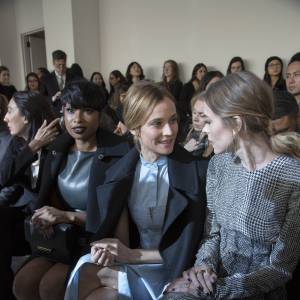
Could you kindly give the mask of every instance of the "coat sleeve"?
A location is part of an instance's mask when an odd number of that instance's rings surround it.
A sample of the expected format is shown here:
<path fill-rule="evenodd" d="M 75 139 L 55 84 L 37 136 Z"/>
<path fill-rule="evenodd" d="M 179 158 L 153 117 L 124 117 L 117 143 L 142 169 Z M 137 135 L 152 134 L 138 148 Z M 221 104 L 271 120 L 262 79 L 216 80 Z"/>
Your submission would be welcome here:
<path fill-rule="evenodd" d="M 220 228 L 216 220 L 214 208 L 214 191 L 217 187 L 217 171 L 214 162 L 214 158 L 210 161 L 207 173 L 207 181 L 206 185 L 207 197 L 207 207 L 204 238 L 200 245 L 200 248 L 197 254 L 195 265 L 205 264 L 209 266 L 217 273 L 219 258 L 220 234 Z"/>
<path fill-rule="evenodd" d="M 294 191 L 291 195 L 289 201 L 285 221 L 282 227 L 279 235 L 271 251 L 268 265 L 262 266 L 259 270 L 246 274 L 235 274 L 232 276 L 225 277 L 218 280 L 216 292 L 217 294 L 217 299 L 233 299 L 244 298 L 270 292 L 283 285 L 292 278 L 292 273 L 295 269 L 300 256 L 300 245 L 299 241 L 300 231 L 300 191 Z"/>
<path fill-rule="evenodd" d="M 16 183 L 21 176 L 24 176 L 25 171 L 31 164 L 31 163 L 35 161 L 37 157 L 33 153 L 29 147 L 30 146 L 22 144 L 17 138 L 13 138 L 11 142 L 1 163 L 0 174 L 0 186 L 4 187 L 5 186 L 10 186 Z"/>

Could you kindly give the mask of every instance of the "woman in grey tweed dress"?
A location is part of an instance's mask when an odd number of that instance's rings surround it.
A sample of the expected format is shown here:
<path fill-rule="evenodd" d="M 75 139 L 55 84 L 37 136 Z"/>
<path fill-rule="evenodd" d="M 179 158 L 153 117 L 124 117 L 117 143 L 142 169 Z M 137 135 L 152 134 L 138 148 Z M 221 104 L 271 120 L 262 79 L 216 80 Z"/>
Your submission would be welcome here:
<path fill-rule="evenodd" d="M 273 299 L 286 299 L 284 286 L 290 279 L 300 257 L 300 147 L 299 136 L 295 133 L 288 133 L 273 135 L 268 130 L 273 110 L 273 99 L 271 91 L 260 79 L 247 71 L 225 77 L 210 87 L 204 96 L 207 123 L 204 129 L 207 133 L 216 154 L 210 161 L 207 180 L 207 196 L 208 214 L 206 224 L 206 236 L 201 244 L 194 267 L 184 272 L 182 277 L 170 284 L 163 299 Z"/>

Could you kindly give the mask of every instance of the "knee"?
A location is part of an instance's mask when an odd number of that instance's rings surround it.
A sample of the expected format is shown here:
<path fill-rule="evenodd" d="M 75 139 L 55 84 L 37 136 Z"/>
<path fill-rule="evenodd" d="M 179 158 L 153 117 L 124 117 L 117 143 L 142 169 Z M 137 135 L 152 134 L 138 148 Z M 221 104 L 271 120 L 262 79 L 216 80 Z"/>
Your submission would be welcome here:
<path fill-rule="evenodd" d="M 40 297 L 42 300 L 63 299 L 64 294 L 65 290 L 65 285 L 66 275 L 65 277 L 62 271 L 61 274 L 59 274 L 50 270 L 43 276 L 40 282 L 39 287 L 39 293 Z"/>
<path fill-rule="evenodd" d="M 31 276 L 28 276 L 28 274 L 24 274 L 24 272 L 20 271 L 16 274 L 13 284 L 13 292 L 16 298 L 19 299 L 33 299 L 33 296 L 32 291 L 36 289 L 34 289 L 35 284 Z"/>

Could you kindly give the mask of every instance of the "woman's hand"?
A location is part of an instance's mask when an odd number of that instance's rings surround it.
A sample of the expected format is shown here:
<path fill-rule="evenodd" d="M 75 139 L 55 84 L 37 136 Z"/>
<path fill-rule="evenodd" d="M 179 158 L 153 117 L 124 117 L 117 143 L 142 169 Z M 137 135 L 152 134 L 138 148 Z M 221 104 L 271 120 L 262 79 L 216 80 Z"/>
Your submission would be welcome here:
<path fill-rule="evenodd" d="M 120 120 L 119 122 L 115 130 L 114 129 L 114 134 L 121 136 L 123 136 L 128 130 L 128 129 Z"/>
<path fill-rule="evenodd" d="M 29 146 L 34 153 L 35 153 L 41 149 L 42 147 L 47 145 L 53 141 L 59 133 L 58 129 L 57 124 L 59 124 L 59 118 L 57 118 L 47 125 L 46 119 L 38 130 L 34 138 L 29 144 Z"/>
<path fill-rule="evenodd" d="M 45 206 L 41 208 L 36 210 L 32 217 L 32 223 L 40 227 L 45 227 L 56 224 L 61 223 L 69 223 L 69 220 L 67 216 L 67 212 L 65 211 L 60 210 L 53 207 L 47 206 Z"/>
<path fill-rule="evenodd" d="M 170 284 L 167 287 L 165 291 L 165 293 L 174 292 L 178 292 L 187 293 L 191 294 L 195 296 L 198 296 L 198 287 L 194 285 L 192 281 L 186 279 L 182 277 L 176 279 Z"/>
<path fill-rule="evenodd" d="M 115 262 L 115 257 L 116 256 L 106 249 L 96 246 L 98 245 L 93 245 L 91 248 L 91 261 L 99 266 L 103 267 L 111 265 Z"/>
<path fill-rule="evenodd" d="M 195 266 L 190 269 L 183 272 L 183 278 L 186 280 L 191 280 L 194 286 L 198 287 L 196 288 L 201 288 L 204 293 L 207 294 L 213 293 L 214 289 L 214 287 L 213 286 L 217 279 L 217 275 L 215 274 L 211 268 L 204 264 L 203 265 Z"/>
<path fill-rule="evenodd" d="M 107 259 L 110 263 L 111 261 L 124 262 L 130 262 L 130 261 L 132 257 L 132 249 L 131 249 L 127 247 L 121 242 L 117 239 L 112 239 L 106 238 L 108 239 L 103 239 L 99 241 L 94 242 L 90 245 L 92 246 L 91 251 L 92 261 L 102 265 Z"/>
<path fill-rule="evenodd" d="M 197 149 L 199 145 L 199 142 L 198 142 L 193 138 L 189 140 L 184 146 L 184 147 L 187 151 L 191 152 Z"/>

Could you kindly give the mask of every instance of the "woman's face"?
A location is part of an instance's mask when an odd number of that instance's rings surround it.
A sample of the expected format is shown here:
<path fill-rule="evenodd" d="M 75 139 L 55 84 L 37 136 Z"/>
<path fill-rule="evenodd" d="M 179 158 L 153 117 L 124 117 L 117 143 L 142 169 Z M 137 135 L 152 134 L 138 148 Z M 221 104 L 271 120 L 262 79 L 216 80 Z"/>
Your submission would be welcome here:
<path fill-rule="evenodd" d="M 9 71 L 5 70 L 1 72 L 0 75 L 0 83 L 3 85 L 9 85 L 10 83 L 10 76 Z"/>
<path fill-rule="evenodd" d="M 212 145 L 214 149 L 214 153 L 217 154 L 222 153 L 227 151 L 232 144 L 233 142 L 233 133 L 232 129 L 231 129 L 225 125 L 223 119 L 219 116 L 214 113 L 207 105 L 208 104 L 204 103 L 203 110 L 207 118 L 202 132 L 206 132 L 208 136 L 208 139 Z"/>
<path fill-rule="evenodd" d="M 115 86 L 120 80 L 121 79 L 112 74 L 110 74 L 109 81 L 112 86 Z"/>
<path fill-rule="evenodd" d="M 28 122 L 25 117 L 21 113 L 13 98 L 9 101 L 8 110 L 4 118 L 5 123 L 6 122 L 9 129 L 11 135 L 21 137 L 27 140 L 28 136 Z"/>
<path fill-rule="evenodd" d="M 196 79 L 199 81 L 201 81 L 204 76 L 207 72 L 206 68 L 202 67 L 201 67 L 197 70 L 196 75 Z"/>
<path fill-rule="evenodd" d="M 194 130 L 199 131 L 201 131 L 203 128 L 205 124 L 206 119 L 207 119 L 205 114 L 204 113 L 203 109 L 204 107 L 204 101 L 200 100 L 197 100 L 194 105 L 193 109 L 192 110 L 192 123 Z"/>
<path fill-rule="evenodd" d="M 137 135 L 141 146 L 141 151 L 143 156 L 146 160 L 153 161 L 157 160 L 161 155 L 167 155 L 173 152 L 174 145 L 178 130 L 178 126 L 176 108 L 174 103 L 170 98 L 165 97 L 162 101 L 157 104 L 143 126 L 137 131 L 132 132 Z"/>
<path fill-rule="evenodd" d="M 76 109 L 71 106 L 68 102 L 64 108 L 64 118 L 65 126 L 68 132 L 75 140 L 75 141 L 79 140 L 85 142 L 95 139 L 96 133 L 99 127 L 100 117 L 100 113 L 92 108 L 84 108 Z"/>
<path fill-rule="evenodd" d="M 129 72 L 132 77 L 140 77 L 142 72 L 141 73 L 141 69 L 138 64 L 135 63 L 131 66 L 130 71 L 131 72 Z"/>
<path fill-rule="evenodd" d="M 281 63 L 279 60 L 272 60 L 268 65 L 267 70 L 269 75 L 272 76 L 279 76 L 281 72 L 282 68 Z"/>
<path fill-rule="evenodd" d="M 165 77 L 172 77 L 174 75 L 173 72 L 173 68 L 171 63 L 165 63 L 163 68 L 163 72 Z"/>
<path fill-rule="evenodd" d="M 103 80 L 101 76 L 99 75 L 101 74 L 95 74 L 93 77 L 92 82 L 98 85 L 98 86 L 102 86 Z"/>
<path fill-rule="evenodd" d="M 232 63 L 230 69 L 231 73 L 236 73 L 242 71 L 242 65 L 240 61 L 235 61 L 237 62 Z"/>
<path fill-rule="evenodd" d="M 30 91 L 38 91 L 39 89 L 39 84 L 38 79 L 34 76 L 29 76 L 27 80 L 27 84 Z"/>

